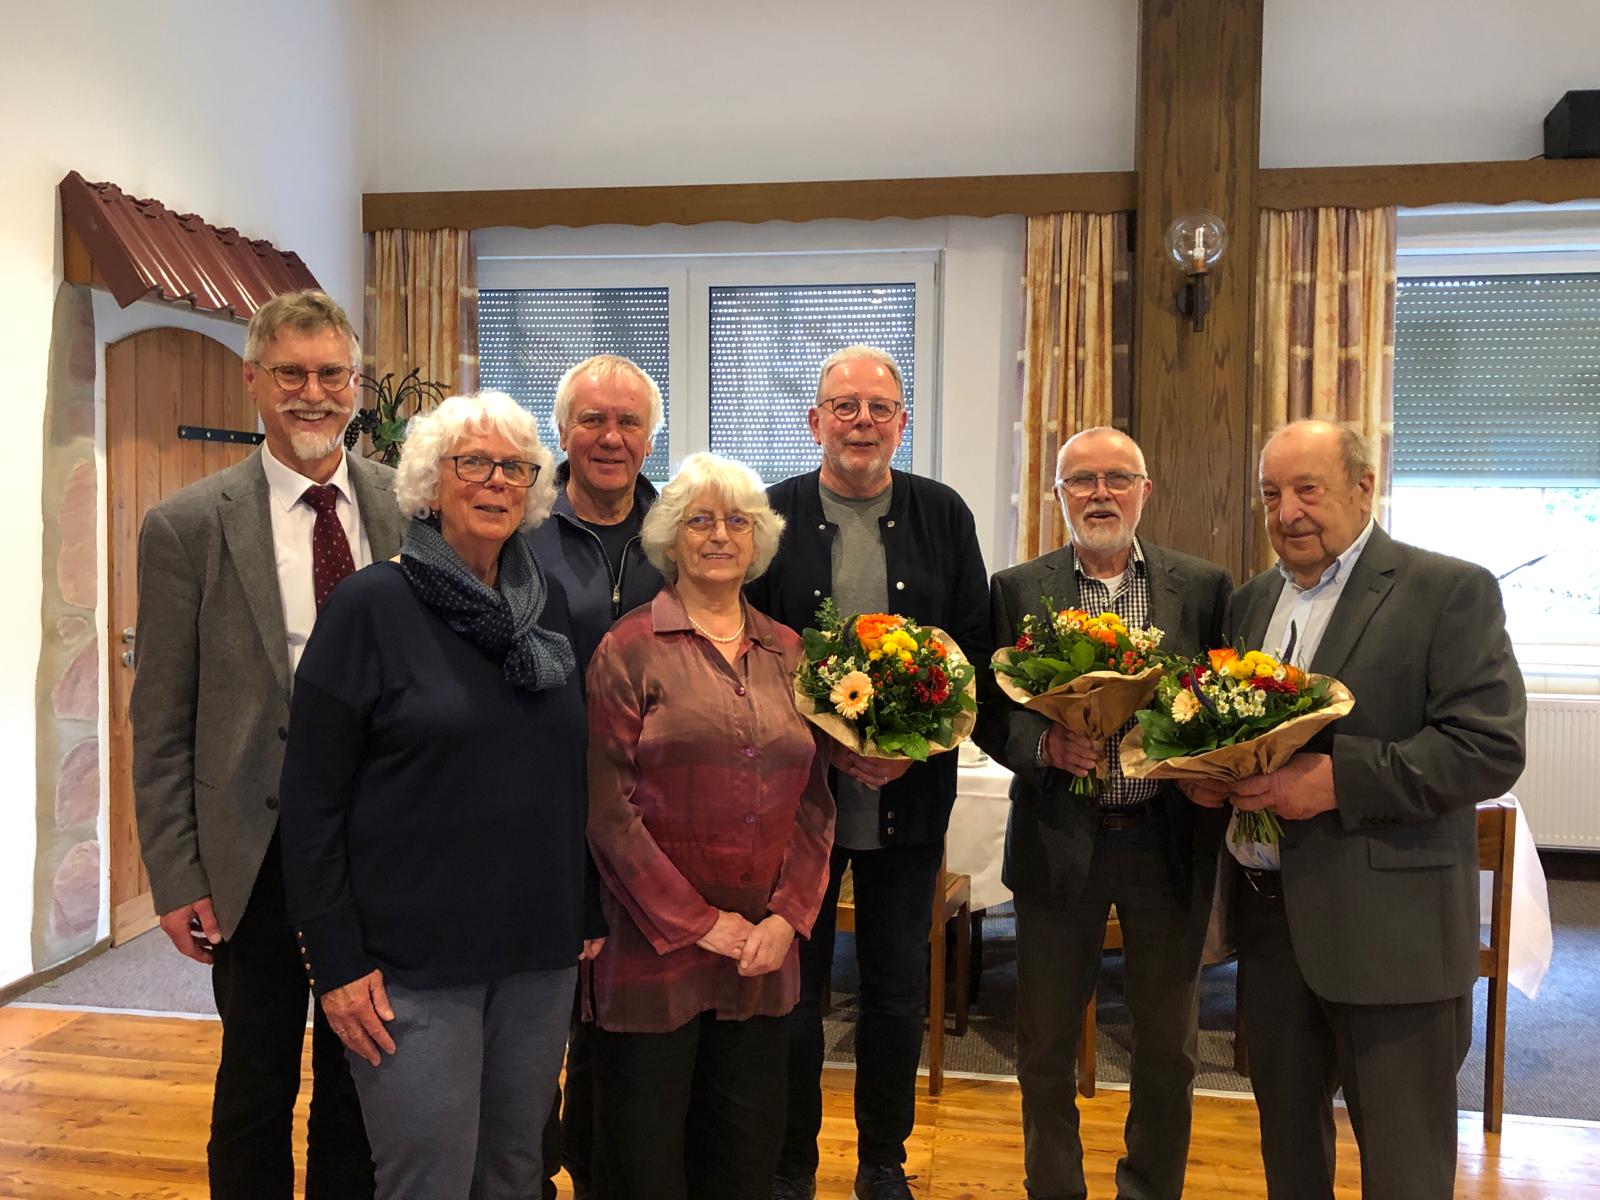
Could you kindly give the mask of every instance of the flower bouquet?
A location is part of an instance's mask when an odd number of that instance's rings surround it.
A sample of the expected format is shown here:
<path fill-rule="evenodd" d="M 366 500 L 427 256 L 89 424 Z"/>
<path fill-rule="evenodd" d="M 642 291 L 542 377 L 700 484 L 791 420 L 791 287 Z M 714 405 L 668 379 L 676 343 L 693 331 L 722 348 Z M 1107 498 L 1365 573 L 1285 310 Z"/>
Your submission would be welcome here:
<path fill-rule="evenodd" d="M 895 614 L 866 614 L 843 617 L 830 597 L 816 612 L 817 627 L 803 630 L 804 660 L 795 673 L 793 689 L 798 711 L 832 737 L 862 756 L 925 761 L 930 755 L 953 749 L 970 736 L 976 720 L 975 671 L 948 634 Z"/>
<path fill-rule="evenodd" d="M 991 662 L 998 686 L 1012 701 L 1086 737 L 1100 748 L 1149 701 L 1162 674 L 1164 659 L 1157 650 L 1164 633 L 1155 627 L 1129 630 L 1115 612 L 1095 616 L 1078 609 L 1056 610 L 1053 599 L 1041 598 L 1041 612 L 1024 614 L 1015 644 L 996 651 Z M 1103 752 L 1094 772 L 1072 779 L 1068 789 L 1075 795 L 1097 796 L 1109 771 Z"/>
<path fill-rule="evenodd" d="M 1139 727 L 1123 740 L 1120 753 L 1123 771 L 1128 777 L 1188 779 L 1228 783 L 1278 769 L 1319 730 L 1353 710 L 1354 698 L 1344 685 L 1331 677 L 1307 674 L 1260 651 L 1214 650 L 1158 683 L 1152 707 L 1137 712 Z M 1276 843 L 1283 828 L 1274 813 L 1239 811 L 1234 836 L 1236 842 Z"/>

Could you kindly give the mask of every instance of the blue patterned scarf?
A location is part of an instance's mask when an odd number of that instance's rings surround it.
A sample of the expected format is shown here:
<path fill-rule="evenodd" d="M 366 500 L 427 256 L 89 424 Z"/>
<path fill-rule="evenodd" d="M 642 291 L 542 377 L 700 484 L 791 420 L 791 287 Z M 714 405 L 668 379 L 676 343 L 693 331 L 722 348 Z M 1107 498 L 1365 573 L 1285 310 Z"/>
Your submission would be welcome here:
<path fill-rule="evenodd" d="M 576 666 L 569 638 L 538 625 L 548 594 L 547 582 L 525 538 L 514 534 L 502 548 L 498 562 L 497 587 L 491 588 L 477 578 L 443 537 L 436 519 L 412 518 L 401 548 L 400 564 L 416 595 L 455 631 L 490 656 L 503 660 L 504 675 L 512 685 L 532 692 L 562 686 Z"/>

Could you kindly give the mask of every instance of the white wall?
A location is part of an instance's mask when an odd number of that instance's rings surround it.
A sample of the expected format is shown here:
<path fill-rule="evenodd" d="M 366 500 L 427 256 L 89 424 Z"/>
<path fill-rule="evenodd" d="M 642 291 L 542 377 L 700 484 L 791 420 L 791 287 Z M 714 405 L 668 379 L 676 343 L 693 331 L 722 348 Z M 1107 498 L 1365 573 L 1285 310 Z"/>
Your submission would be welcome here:
<path fill-rule="evenodd" d="M 550 0 L 532 5 L 522 0 L 389 0 L 382 35 L 384 77 L 377 190 L 634 185 L 1127 169 L 1132 164 L 1136 5 L 1132 0 L 811 0 L 751 0 L 737 5 L 716 0 Z"/>
<path fill-rule="evenodd" d="M 365 152 L 357 131 L 366 8 L 353 0 L 284 0 L 269 6 L 198 5 L 170 0 L 134 5 L 111 0 L 80 0 L 8 12 L 5 73 L 0 79 L 0 127 L 6 131 L 6 166 L 0 174 L 0 363 L 5 363 L 7 416 L 13 453 L 0 477 L 0 559 L 10 567 L 12 584 L 0 593 L 0 627 L 5 628 L 8 670 L 0 674 L 0 760 L 12 765 L 0 802 L 0 988 L 30 972 L 35 807 L 33 687 L 39 645 L 40 441 L 53 298 L 60 281 L 60 237 L 56 185 L 70 169 L 296 250 L 323 284 L 347 304 L 362 301 L 359 208 Z M 293 68 L 268 67 L 268 55 L 292 54 Z"/>
<path fill-rule="evenodd" d="M 750 1 L 611 1 L 388 0 L 380 35 L 384 78 L 374 137 L 377 191 L 627 185 L 1131 169 L 1134 161 L 1137 0 L 882 0 Z M 1600 86 L 1600 3 L 1584 0 L 1266 0 L 1261 152 L 1266 167 L 1525 158 L 1541 153 L 1543 116 L 1566 89 Z"/>
<path fill-rule="evenodd" d="M 1600 87 L 1600 4 L 1590 0 L 1267 0 L 1265 9 L 1261 160 L 1266 167 L 1526 159 L 1543 153 L 1542 118 L 1567 90 Z"/>

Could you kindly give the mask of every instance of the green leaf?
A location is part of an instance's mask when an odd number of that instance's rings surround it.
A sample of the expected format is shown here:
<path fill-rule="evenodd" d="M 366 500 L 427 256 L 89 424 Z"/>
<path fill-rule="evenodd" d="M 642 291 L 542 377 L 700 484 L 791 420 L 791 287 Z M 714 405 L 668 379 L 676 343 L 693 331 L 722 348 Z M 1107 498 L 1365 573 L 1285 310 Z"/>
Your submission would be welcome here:
<path fill-rule="evenodd" d="M 1068 657 L 1070 665 L 1074 668 L 1076 674 L 1081 674 L 1092 670 L 1096 661 L 1096 654 L 1093 644 L 1087 639 L 1076 642 L 1072 647 Z"/>
<path fill-rule="evenodd" d="M 806 659 L 811 662 L 819 662 L 827 658 L 833 651 L 833 643 L 831 638 L 824 633 L 812 628 L 806 628 L 802 634 Z"/>

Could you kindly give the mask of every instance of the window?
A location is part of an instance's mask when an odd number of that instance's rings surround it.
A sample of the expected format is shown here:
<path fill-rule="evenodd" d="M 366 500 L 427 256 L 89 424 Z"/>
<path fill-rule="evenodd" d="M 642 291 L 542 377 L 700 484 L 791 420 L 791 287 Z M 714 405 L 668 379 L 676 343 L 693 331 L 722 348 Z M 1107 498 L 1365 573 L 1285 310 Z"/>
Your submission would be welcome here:
<path fill-rule="evenodd" d="M 890 352 L 901 366 L 909 424 L 893 465 L 935 475 L 933 329 L 937 310 L 936 253 L 924 252 L 603 258 L 480 259 L 479 352 L 481 386 L 504 389 L 541 418 L 542 430 L 548 429 L 556 383 L 567 368 L 593 353 L 619 353 L 639 363 L 661 386 L 669 417 L 643 469 L 658 484 L 686 454 L 707 448 L 747 463 L 768 483 L 814 468 L 820 459 L 804 415 L 816 398 L 817 370 L 829 354 L 846 345 L 865 342 Z"/>
<path fill-rule="evenodd" d="M 538 417 L 542 434 L 556 451 L 556 436 L 552 419 L 555 392 L 562 375 L 576 362 L 600 353 L 620 354 L 636 363 L 655 380 L 663 395 L 663 424 L 642 473 L 656 480 L 667 476 L 671 412 L 669 365 L 669 289 L 660 288 L 570 288 L 479 290 L 479 359 L 480 387 L 506 391 Z"/>
<path fill-rule="evenodd" d="M 1600 273 L 1413 275 L 1397 281 L 1391 530 L 1402 539 L 1484 564 L 1500 578 L 1512 636 L 1527 667 L 1530 658 L 1551 669 L 1600 669 Z"/>

